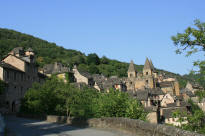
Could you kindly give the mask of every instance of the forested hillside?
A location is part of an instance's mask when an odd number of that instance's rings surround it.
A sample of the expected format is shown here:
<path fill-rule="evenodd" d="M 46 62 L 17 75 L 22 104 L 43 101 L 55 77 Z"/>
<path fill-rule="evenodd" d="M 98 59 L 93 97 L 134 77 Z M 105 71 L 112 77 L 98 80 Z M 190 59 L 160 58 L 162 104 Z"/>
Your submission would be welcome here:
<path fill-rule="evenodd" d="M 78 65 L 79 70 L 87 71 L 91 73 L 95 73 L 102 74 L 106 76 L 111 76 L 116 75 L 120 77 L 127 76 L 127 71 L 129 64 L 115 60 L 108 59 L 108 58 L 104 56 L 105 57 L 99 58 L 95 53 L 87 55 L 87 56 L 79 51 L 68 49 L 66 49 L 53 43 L 40 39 L 30 35 L 24 34 L 13 30 L 5 29 L 1 29 L 0 27 L 0 59 L 1 59 L 8 54 L 7 53 L 13 49 L 13 48 L 21 46 L 22 47 L 27 48 L 31 47 L 34 51 L 37 57 L 37 64 L 41 67 L 46 64 L 53 63 L 57 61 L 71 67 L 75 64 Z M 181 87 L 184 87 L 188 78 L 183 77 L 178 74 L 176 74 L 162 70 L 158 70 L 159 72 L 163 72 L 172 77 L 177 77 L 177 78 L 180 82 Z M 143 65 L 136 65 L 136 67 L 138 71 L 142 71 Z"/>

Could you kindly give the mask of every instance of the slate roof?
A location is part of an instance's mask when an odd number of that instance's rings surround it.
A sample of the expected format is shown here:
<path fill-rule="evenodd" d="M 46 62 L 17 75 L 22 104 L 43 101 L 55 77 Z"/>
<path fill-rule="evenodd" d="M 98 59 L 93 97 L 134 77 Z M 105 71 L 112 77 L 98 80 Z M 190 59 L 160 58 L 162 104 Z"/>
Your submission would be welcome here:
<path fill-rule="evenodd" d="M 24 72 L 19 69 L 7 63 L 1 61 L 0 64 L 1 67 L 14 70 L 17 71 L 22 72 Z"/>
<path fill-rule="evenodd" d="M 100 89 L 103 90 L 104 88 L 103 87 L 103 83 L 104 83 L 106 79 L 103 75 L 95 74 L 91 76 L 93 77 L 93 79 L 97 84 Z"/>
<path fill-rule="evenodd" d="M 154 70 L 154 66 L 153 66 L 152 62 L 150 62 L 148 58 L 146 58 L 145 65 L 144 64 L 144 69 L 149 69 Z"/>
<path fill-rule="evenodd" d="M 185 88 L 181 90 L 180 91 L 181 94 L 185 93 L 186 94 L 190 97 L 194 97 L 195 96 L 192 92 L 192 91 L 187 88 Z"/>
<path fill-rule="evenodd" d="M 190 106 L 190 104 L 184 101 L 180 101 L 180 106 L 177 106 L 177 103 L 176 102 L 167 104 L 167 107 L 184 107 Z"/>
<path fill-rule="evenodd" d="M 128 70 L 128 72 L 136 72 L 135 65 L 134 67 L 134 62 L 131 60 Z"/>
<path fill-rule="evenodd" d="M 51 74 L 60 73 L 69 72 L 69 69 L 67 67 L 63 66 L 63 64 L 56 62 L 54 63 L 56 64 L 48 64 L 43 67 L 43 70 L 45 74 Z"/>
<path fill-rule="evenodd" d="M 152 95 L 164 95 L 164 92 L 159 88 L 155 88 L 153 89 L 149 89 L 149 93 Z"/>
<path fill-rule="evenodd" d="M 22 47 L 17 47 L 12 50 L 15 54 L 20 54 L 22 50 L 23 52 L 24 48 Z"/>
<path fill-rule="evenodd" d="M 169 87 L 173 86 L 173 81 L 162 81 L 164 82 L 160 82 L 159 85 L 160 87 L 164 88 L 165 87 Z"/>
<path fill-rule="evenodd" d="M 168 118 L 172 118 L 172 113 L 177 110 L 181 111 L 182 112 L 186 112 L 187 111 L 186 107 L 173 107 L 169 108 L 163 108 L 163 117 Z"/>
<path fill-rule="evenodd" d="M 89 78 L 87 79 L 92 79 L 92 75 L 90 73 L 83 71 L 79 71 L 79 73 L 85 77 Z"/>
<path fill-rule="evenodd" d="M 149 94 L 148 90 L 138 90 L 134 95 L 136 96 L 137 100 L 142 101 L 147 101 L 148 100 L 148 96 Z"/>

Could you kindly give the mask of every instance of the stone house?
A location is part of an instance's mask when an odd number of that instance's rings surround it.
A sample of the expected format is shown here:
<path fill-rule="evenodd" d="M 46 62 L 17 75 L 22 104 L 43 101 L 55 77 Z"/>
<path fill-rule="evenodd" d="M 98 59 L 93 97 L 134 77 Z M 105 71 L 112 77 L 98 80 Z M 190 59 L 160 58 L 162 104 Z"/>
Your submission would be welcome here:
<path fill-rule="evenodd" d="M 185 88 L 190 90 L 190 92 L 191 90 L 194 95 L 196 91 L 203 90 L 203 86 L 202 88 L 199 84 L 188 82 L 187 83 L 187 84 Z"/>
<path fill-rule="evenodd" d="M 190 105 L 188 103 L 181 101 L 177 100 L 177 101 L 173 103 L 167 104 L 167 107 L 160 108 L 161 123 L 162 122 L 166 124 L 170 124 L 176 126 L 181 126 L 182 124 L 186 124 L 189 122 L 185 119 L 187 118 L 184 113 L 184 121 L 180 122 L 179 123 L 179 118 L 173 116 L 173 112 L 178 111 L 182 113 L 184 112 L 189 113 Z"/>
<path fill-rule="evenodd" d="M 56 74 L 69 72 L 70 71 L 68 67 L 64 66 L 63 64 L 59 62 L 55 62 L 54 64 L 48 64 L 43 67 L 42 72 L 43 73 L 47 75 L 48 76 L 50 76 L 52 74 Z"/>
<path fill-rule="evenodd" d="M 21 97 L 22 99 L 24 95 L 27 90 L 31 87 L 34 82 L 38 82 L 42 83 L 46 77 L 40 73 L 38 73 L 38 69 L 35 63 L 34 52 L 33 53 L 31 49 L 26 50 L 26 51 L 21 47 L 17 47 L 12 50 L 0 63 L 0 80 L 2 80 L 7 84 L 7 88 L 3 94 L 3 98 L 5 98 L 0 100 L 0 101 L 3 105 L 9 109 L 9 111 L 15 112 L 19 110 L 20 103 Z"/>
<path fill-rule="evenodd" d="M 109 78 L 107 77 L 102 76 L 104 75 L 93 74 L 95 75 L 92 75 L 94 82 L 95 82 L 94 87 L 96 89 L 99 91 L 104 92 L 109 92 L 109 89 L 112 88 L 115 90 L 124 91 L 124 93 L 127 89 L 125 84 L 122 79 L 119 78 L 114 76 Z"/>
<path fill-rule="evenodd" d="M 80 83 L 84 83 L 89 86 L 94 86 L 95 84 L 94 80 L 93 79 L 92 75 L 87 72 L 83 72 L 78 70 L 76 66 L 74 66 L 73 70 L 74 76 L 74 78 L 75 82 Z"/>
<path fill-rule="evenodd" d="M 205 112 L 205 98 L 203 98 L 200 102 L 199 100 L 197 104 L 202 110 L 203 111 Z"/>
<path fill-rule="evenodd" d="M 161 88 L 164 93 L 170 93 L 168 94 L 179 96 L 180 94 L 179 84 L 178 81 L 165 81 L 167 80 L 163 81 L 159 83 L 159 87 Z"/>
<path fill-rule="evenodd" d="M 71 72 L 70 69 L 62 64 L 63 63 L 57 62 L 53 63 L 55 64 L 48 64 L 46 65 L 40 70 L 41 72 L 42 73 L 49 77 L 53 74 L 57 74 L 55 75 L 60 79 L 61 79 L 66 83 L 68 79 L 66 79 L 67 77 L 65 76 L 69 76 L 69 81 L 70 80 L 69 82 L 74 82 L 74 78 L 72 70 Z"/>
<path fill-rule="evenodd" d="M 189 101 L 188 100 L 193 98 L 194 97 L 195 97 L 194 93 L 190 90 L 187 88 L 183 88 L 185 89 L 181 89 L 180 92 L 181 95 L 185 101 Z"/>
<path fill-rule="evenodd" d="M 175 100 L 173 96 L 171 94 L 167 93 L 168 94 L 165 94 L 161 101 L 160 106 L 163 107 L 167 107 L 167 105 L 175 102 Z"/>

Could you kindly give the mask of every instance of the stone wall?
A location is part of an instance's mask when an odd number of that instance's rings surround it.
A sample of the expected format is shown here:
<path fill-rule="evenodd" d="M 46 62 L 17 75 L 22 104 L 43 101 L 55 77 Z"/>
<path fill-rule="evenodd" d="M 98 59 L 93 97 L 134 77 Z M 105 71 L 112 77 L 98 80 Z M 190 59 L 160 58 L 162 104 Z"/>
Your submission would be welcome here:
<path fill-rule="evenodd" d="M 67 123 L 67 124 L 80 126 L 91 127 L 101 128 L 108 129 L 116 130 L 120 131 L 134 135 L 151 136 L 204 136 L 199 134 L 187 131 L 182 130 L 171 126 L 157 124 L 153 124 L 139 120 L 130 119 L 124 118 L 95 118 L 82 121 L 83 120 L 70 119 L 66 117 L 54 116 L 47 116 L 47 120 L 48 122 Z"/>
<path fill-rule="evenodd" d="M 3 72 L 4 72 L 2 67 L 0 67 L 0 80 L 3 80 Z"/>

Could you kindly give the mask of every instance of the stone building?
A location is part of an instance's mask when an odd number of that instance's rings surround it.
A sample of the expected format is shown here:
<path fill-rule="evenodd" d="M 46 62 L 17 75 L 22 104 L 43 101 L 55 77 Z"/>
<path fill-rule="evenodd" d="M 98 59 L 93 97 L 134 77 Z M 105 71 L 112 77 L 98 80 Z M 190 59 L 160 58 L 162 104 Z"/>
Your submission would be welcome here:
<path fill-rule="evenodd" d="M 40 68 L 40 72 L 49 77 L 51 77 L 51 75 L 55 74 L 58 78 L 63 80 L 65 83 L 68 82 L 67 80 L 69 80 L 70 84 L 72 82 L 74 82 L 74 78 L 73 73 L 68 67 L 59 62 L 55 62 L 54 64 L 46 64 L 41 70 Z M 69 79 L 67 79 L 68 77 Z"/>
<path fill-rule="evenodd" d="M 134 65 L 133 61 L 131 61 L 131 62 L 128 69 L 128 78 L 126 79 L 125 80 L 128 92 L 129 91 L 135 91 L 142 90 L 148 88 L 152 89 L 155 88 L 159 87 L 165 93 L 169 93 L 173 95 L 179 95 L 179 85 L 177 80 L 173 78 L 169 78 L 165 79 L 162 75 L 158 75 L 158 73 L 155 69 L 153 64 L 152 61 L 147 58 L 142 72 L 137 72 Z"/>
<path fill-rule="evenodd" d="M 160 114 L 161 122 L 166 124 L 170 124 L 176 126 L 181 126 L 182 124 L 186 124 L 189 122 L 186 120 L 186 116 L 185 115 L 187 114 L 182 114 L 182 116 L 185 120 L 183 122 L 179 122 L 179 118 L 178 117 L 174 117 L 173 114 L 173 112 L 180 111 L 178 112 L 185 113 L 189 113 L 190 105 L 187 103 L 186 102 L 177 100 L 176 102 L 167 104 L 166 107 L 164 107 L 160 108 Z"/>
<path fill-rule="evenodd" d="M 95 83 L 91 74 L 87 73 L 89 72 L 79 71 L 77 68 L 77 66 L 74 66 L 73 70 L 72 70 L 74 74 L 74 78 L 76 78 L 74 80 L 78 83 L 83 83 L 91 87 L 92 85 L 93 87 Z"/>
<path fill-rule="evenodd" d="M 29 47 L 29 49 L 25 51 L 23 47 L 17 47 L 12 50 L 0 63 L 0 80 L 3 80 L 7 85 L 7 86 L 4 92 L 1 97 L 2 99 L 0 100 L 1 104 L 2 104 L 9 109 L 9 111 L 15 112 L 18 111 L 20 104 L 20 100 L 24 95 L 27 90 L 31 87 L 34 82 L 38 82 L 42 83 L 44 81 L 45 77 L 44 75 L 38 72 L 38 69 L 35 63 L 35 61 L 34 52 Z"/>
<path fill-rule="evenodd" d="M 157 72 L 156 72 L 152 63 L 151 60 L 148 60 L 148 57 L 145 62 L 144 69 L 143 67 L 143 72 L 141 73 L 139 72 L 138 74 L 137 72 L 134 65 L 133 61 L 131 61 L 131 62 L 128 69 L 128 78 L 126 80 L 126 84 L 128 92 L 129 91 L 136 91 L 141 89 L 150 88 L 156 88 L 156 84 Z"/>

